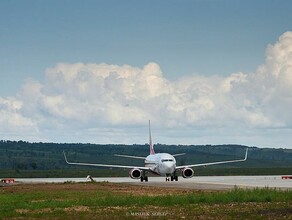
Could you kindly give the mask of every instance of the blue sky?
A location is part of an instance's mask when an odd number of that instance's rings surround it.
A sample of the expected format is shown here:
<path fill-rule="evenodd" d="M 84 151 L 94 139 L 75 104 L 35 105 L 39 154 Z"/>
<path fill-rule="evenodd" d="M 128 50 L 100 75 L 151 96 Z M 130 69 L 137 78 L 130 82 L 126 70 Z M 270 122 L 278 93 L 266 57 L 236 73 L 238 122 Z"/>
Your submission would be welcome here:
<path fill-rule="evenodd" d="M 142 69 L 150 63 L 159 65 L 148 67 L 162 72 L 162 79 L 177 86 L 181 79 L 194 76 L 208 77 L 208 85 L 212 87 L 209 81 L 217 77 L 222 78 L 229 78 L 231 74 L 241 72 L 247 74 L 256 72 L 259 66 L 266 63 L 266 50 L 269 45 L 274 45 L 282 34 L 292 30 L 292 1 L 158 1 L 53 1 L 29 1 L 1 1 L 0 6 L 0 71 L 1 75 L 0 88 L 0 97 L 7 101 L 10 96 L 23 103 L 17 110 L 22 117 L 27 118 L 30 113 L 26 105 L 23 90 L 28 81 L 36 81 L 48 90 L 49 85 L 47 73 L 49 69 L 54 69 L 50 72 L 58 71 L 58 63 L 74 64 L 78 63 L 89 64 L 128 65 L 134 68 Z M 38 135 L 31 137 L 41 140 L 63 141 L 48 135 L 50 131 L 48 127 L 55 127 L 41 124 L 35 119 L 29 118 L 36 127 Z M 244 134 L 238 142 L 266 146 L 267 142 L 259 140 L 264 138 L 267 131 L 252 125 L 247 125 L 259 131 L 259 139 L 245 141 Z M 132 123 L 110 121 L 110 123 L 103 122 L 107 129 L 122 129 Z M 188 128 L 201 130 L 202 125 L 196 121 L 182 125 L 184 129 Z M 38 113 L 40 117 L 55 116 L 48 109 L 41 107 Z M 3 131 L 3 136 L 9 138 L 22 138 L 12 129 L 9 134 Z M 290 125 L 278 123 L 277 129 L 284 126 L 286 134 L 290 135 Z M 208 126 L 204 124 L 206 130 L 200 137 L 207 140 L 209 135 Z M 142 118 L 148 116 L 155 119 L 155 113 L 147 111 Z M 262 114 L 266 117 L 271 112 L 265 108 Z M 86 122 L 83 128 L 90 129 L 94 127 Z M 166 127 L 170 126 L 172 119 L 166 118 Z M 184 114 L 188 116 L 189 107 L 185 107 Z M 214 144 L 222 138 L 213 139 Z M 98 141 L 89 138 L 83 141 Z M 136 126 L 141 127 L 142 122 L 138 122 Z M 259 109 L 253 109 L 254 113 L 258 113 Z M 124 142 L 131 142 L 136 140 L 129 139 Z M 196 139 L 190 139 L 189 142 L 196 142 Z M 76 141 L 69 138 L 64 141 Z M 213 120 L 206 116 L 205 120 Z M 105 142 L 113 140 L 109 137 Z M 142 106 L 134 105 L 136 109 Z M 142 133 L 136 137 L 141 138 Z M 245 130 L 245 125 L 240 125 Z M 238 133 L 243 134 L 240 129 Z M 246 137 L 251 138 L 247 133 Z"/>
<path fill-rule="evenodd" d="M 154 61 L 160 64 L 166 78 L 175 79 L 183 75 L 196 74 L 211 75 L 215 74 L 224 75 L 239 71 L 254 71 L 264 60 L 264 52 L 268 43 L 275 42 L 279 35 L 292 28 L 291 1 L 147 1 L 62 1 L 1 1 L 0 14 L 1 35 L 0 58 L 2 80 L 0 86 L 0 93 L 6 95 L 13 95 L 26 78 L 31 77 L 42 80 L 45 69 L 61 62 L 88 62 L 116 64 L 128 64 L 142 67 L 145 63 Z"/>

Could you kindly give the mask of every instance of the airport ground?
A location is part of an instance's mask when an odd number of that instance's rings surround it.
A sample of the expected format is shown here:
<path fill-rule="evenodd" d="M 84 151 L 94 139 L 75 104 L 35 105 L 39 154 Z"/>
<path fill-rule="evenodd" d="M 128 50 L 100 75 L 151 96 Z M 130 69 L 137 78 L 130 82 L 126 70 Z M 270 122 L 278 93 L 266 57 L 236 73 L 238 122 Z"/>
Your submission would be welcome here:
<path fill-rule="evenodd" d="M 200 190 L 229 190 L 235 188 L 251 189 L 254 188 L 266 188 L 266 187 L 279 189 L 282 190 L 292 190 L 292 179 L 284 179 L 282 178 L 291 175 L 258 175 L 254 176 L 196 176 L 186 179 L 179 176 L 179 181 L 167 182 L 165 181 L 165 177 L 149 176 L 149 182 L 140 182 L 139 179 L 132 179 L 128 177 L 93 177 L 93 181 L 100 182 L 123 183 L 134 185 L 149 186 L 163 187 L 174 188 L 195 189 Z M 79 178 L 16 178 L 15 180 L 19 183 L 25 183 L 29 184 L 34 183 L 53 183 L 76 182 L 83 182 L 90 181 L 86 176 Z"/>
<path fill-rule="evenodd" d="M 265 219 L 292 219 L 292 190 L 282 188 L 281 190 L 273 188 L 264 187 L 260 188 L 256 187 L 252 189 L 248 187 L 233 186 L 225 189 L 207 188 L 202 189 L 193 187 L 177 187 L 179 182 L 167 183 L 158 178 L 152 178 L 152 182 L 145 184 L 140 183 L 136 181 L 124 178 L 120 180 L 114 178 L 111 183 L 105 179 L 100 182 L 84 182 L 86 178 L 80 178 L 81 182 L 68 179 L 64 182 L 60 181 L 44 181 L 40 184 L 40 179 L 28 182 L 24 182 L 4 187 L 0 187 L 0 219 L 154 219 Z M 201 186 L 208 183 L 208 182 L 190 182 L 194 185 Z M 269 181 L 281 181 L 278 178 L 270 177 Z M 281 180 L 284 182 L 292 185 L 291 180 Z M 181 186 L 186 185 L 186 181 L 180 181 Z M 209 180 L 209 187 L 210 186 L 216 185 Z"/>

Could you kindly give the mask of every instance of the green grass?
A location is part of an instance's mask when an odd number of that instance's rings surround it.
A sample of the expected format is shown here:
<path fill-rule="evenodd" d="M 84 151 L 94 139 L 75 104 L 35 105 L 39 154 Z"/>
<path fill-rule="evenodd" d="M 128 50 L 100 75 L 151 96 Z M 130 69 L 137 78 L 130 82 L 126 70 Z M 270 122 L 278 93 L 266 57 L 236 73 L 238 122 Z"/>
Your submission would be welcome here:
<path fill-rule="evenodd" d="M 194 214 L 205 213 L 208 209 L 216 210 L 209 213 L 207 216 L 216 216 L 216 211 L 219 216 L 235 217 L 241 212 L 241 217 L 248 216 L 248 213 L 254 209 L 258 211 L 253 214 L 262 213 L 257 217 L 264 216 L 267 212 L 277 213 L 280 209 L 284 213 L 292 214 L 292 191 L 281 191 L 269 188 L 246 190 L 236 188 L 230 191 L 216 192 L 201 192 L 193 191 L 189 193 L 153 196 L 145 195 L 139 196 L 134 193 L 115 193 L 98 187 L 100 183 L 88 183 L 97 185 L 97 189 L 93 192 L 75 190 L 53 191 L 37 191 L 12 192 L 6 189 L 1 189 L 0 200 L 0 219 L 19 218 L 50 218 L 59 219 L 66 218 L 79 219 L 103 215 L 104 219 L 127 218 L 137 217 L 137 215 L 147 215 L 159 214 L 159 218 L 169 218 L 170 213 L 183 213 L 187 216 Z M 149 214 L 149 210 L 157 210 L 153 211 Z"/>
<path fill-rule="evenodd" d="M 249 190 L 239 189 L 235 189 L 231 191 L 218 192 L 198 193 L 193 192 L 186 195 L 174 195 L 152 196 L 135 196 L 134 194 L 124 195 L 114 194 L 116 193 L 98 191 L 93 194 L 77 192 L 59 192 L 56 194 L 52 192 L 37 192 L 28 194 L 24 193 L 15 194 L 3 193 L 0 195 L 1 205 L 1 210 L 5 207 L 12 207 L 39 208 L 35 205 L 40 205 L 43 207 L 55 207 L 72 205 L 103 206 L 127 206 L 131 205 L 142 206 L 148 205 L 163 206 L 197 204 L 206 203 L 210 204 L 215 203 L 250 202 L 287 202 L 292 201 L 292 191 L 281 191 L 274 189 L 265 188 L 263 189 L 255 189 Z M 43 201 L 39 203 L 30 202 L 33 201 Z"/>

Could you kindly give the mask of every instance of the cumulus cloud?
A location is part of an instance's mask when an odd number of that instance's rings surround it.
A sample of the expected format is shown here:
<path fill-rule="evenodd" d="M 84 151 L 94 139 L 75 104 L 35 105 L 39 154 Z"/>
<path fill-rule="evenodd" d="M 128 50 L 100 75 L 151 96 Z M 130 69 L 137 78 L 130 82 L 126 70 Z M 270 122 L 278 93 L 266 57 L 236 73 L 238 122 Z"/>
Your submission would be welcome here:
<path fill-rule="evenodd" d="M 125 65 L 94 64 L 74 63 L 76 64 L 62 63 L 46 70 L 46 77 L 44 82 L 29 80 L 23 85 L 19 93 L 14 97 L 0 98 L 0 118 L 1 132 L 12 131 L 18 132 L 31 131 L 38 135 L 43 135 L 43 132 L 53 130 L 60 133 L 70 130 L 78 133 L 83 129 L 87 132 L 100 128 L 113 129 L 120 127 L 132 127 L 146 125 L 149 118 L 162 128 L 175 129 L 210 129 L 223 128 L 232 133 L 235 129 L 292 128 L 292 119 L 290 111 L 292 104 L 292 32 L 285 32 L 274 45 L 268 45 L 266 52 L 266 62 L 253 73 L 234 73 L 227 77 L 213 76 L 208 77 L 196 75 L 183 77 L 175 81 L 170 81 L 165 78 L 158 64 L 154 63 L 148 63 L 142 68 Z"/>
<path fill-rule="evenodd" d="M 24 104 L 23 102 L 12 97 L 10 97 L 5 99 L 1 98 L 0 99 L 0 125 L 1 123 L 0 131 L 3 132 L 19 132 L 24 131 L 27 129 L 33 129 L 33 130 L 37 129 L 35 122 L 29 117 L 24 116 L 21 110 L 22 110 Z"/>

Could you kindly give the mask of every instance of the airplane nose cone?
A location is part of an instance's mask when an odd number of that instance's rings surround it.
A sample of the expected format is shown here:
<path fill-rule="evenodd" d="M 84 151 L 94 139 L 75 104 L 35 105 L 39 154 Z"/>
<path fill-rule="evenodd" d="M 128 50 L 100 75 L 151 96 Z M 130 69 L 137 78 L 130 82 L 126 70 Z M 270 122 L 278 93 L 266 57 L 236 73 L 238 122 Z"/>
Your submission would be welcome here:
<path fill-rule="evenodd" d="M 166 173 L 173 173 L 175 169 L 174 164 L 175 163 L 165 163 L 165 166 L 164 166 Z"/>

